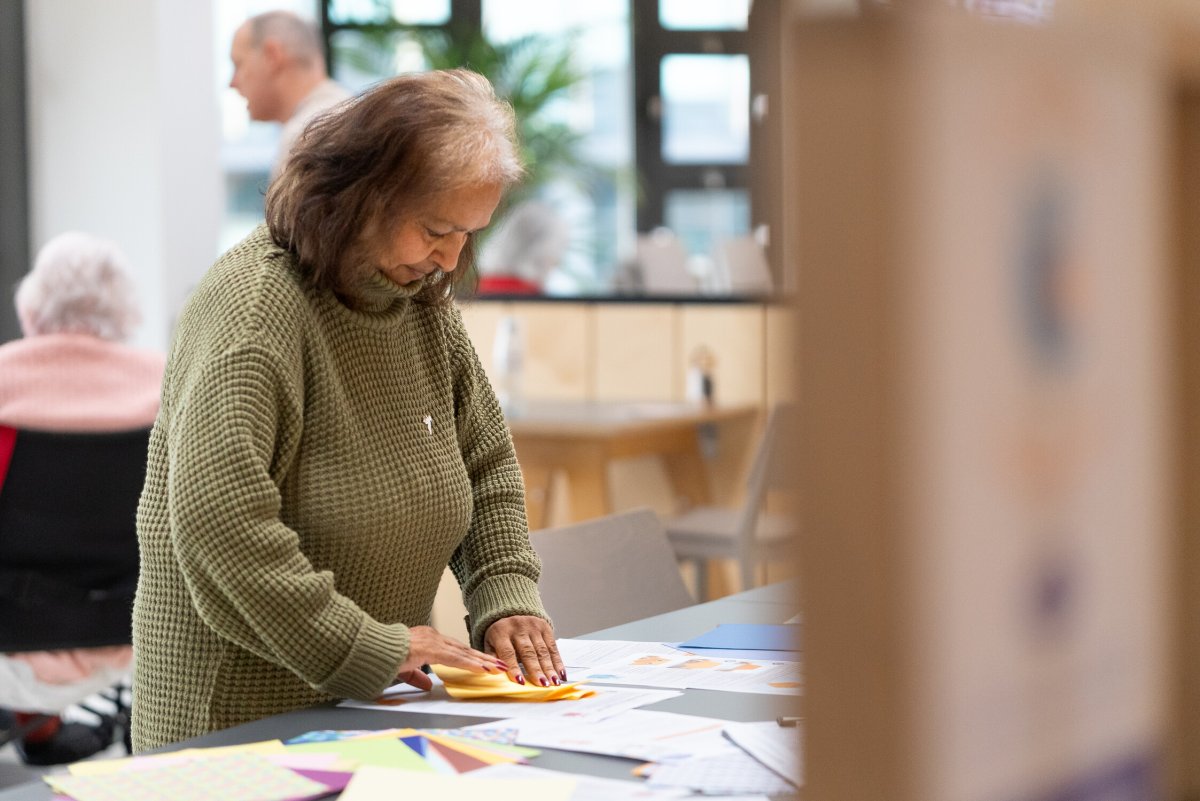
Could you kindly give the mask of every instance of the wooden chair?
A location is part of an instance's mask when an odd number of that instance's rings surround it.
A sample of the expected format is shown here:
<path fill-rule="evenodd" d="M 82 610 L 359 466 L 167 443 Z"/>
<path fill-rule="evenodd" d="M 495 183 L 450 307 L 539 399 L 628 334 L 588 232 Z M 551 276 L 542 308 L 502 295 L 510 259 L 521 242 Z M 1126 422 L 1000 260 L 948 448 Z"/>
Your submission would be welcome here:
<path fill-rule="evenodd" d="M 779 405 L 769 413 L 749 471 L 743 504 L 739 507 L 695 507 L 678 516 L 663 521 L 668 540 L 677 558 L 696 564 L 698 601 L 708 599 L 708 559 L 733 559 L 738 561 L 743 591 L 758 585 L 758 568 L 771 561 L 786 561 L 794 553 L 796 528 L 790 516 L 767 512 L 763 509 L 770 490 L 794 490 L 787 485 L 788 472 L 782 463 L 787 453 L 791 406 Z"/>
<path fill-rule="evenodd" d="M 0 425 L 0 654 L 131 644 L 131 612 L 139 565 L 135 515 L 144 479 L 149 429 L 99 433 L 72 433 L 23 430 Z M 77 703 L 108 685 L 109 675 L 101 680 L 79 682 Z M 119 723 L 124 724 L 126 692 L 116 687 L 111 697 Z M 37 692 L 9 686 L 1 694 L 27 700 Z M 49 712 L 48 706 L 62 703 L 63 694 L 56 690 L 53 699 L 30 711 Z M 21 731 L 0 732 L 0 744 L 20 735 Z"/>
<path fill-rule="evenodd" d="M 562 527 L 531 532 L 531 542 L 543 562 L 539 590 L 558 637 L 570 637 L 686 607 L 693 603 L 658 518 L 651 510 L 642 509 Z"/>

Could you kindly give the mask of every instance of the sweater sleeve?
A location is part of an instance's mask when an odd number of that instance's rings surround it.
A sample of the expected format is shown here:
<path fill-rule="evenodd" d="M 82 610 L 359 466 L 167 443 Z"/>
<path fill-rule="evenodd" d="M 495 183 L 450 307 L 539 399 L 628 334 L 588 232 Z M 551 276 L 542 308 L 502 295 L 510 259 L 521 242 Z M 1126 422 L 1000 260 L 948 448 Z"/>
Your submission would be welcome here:
<path fill-rule="evenodd" d="M 406 626 L 381 624 L 336 590 L 331 572 L 317 571 L 300 550 L 298 534 L 280 521 L 281 497 L 278 482 L 298 446 L 302 424 L 301 388 L 281 376 L 284 360 L 251 343 L 233 349 L 201 365 L 178 401 L 169 432 L 169 514 L 175 550 L 189 594 L 200 617 L 217 635 L 297 674 L 317 690 L 335 696 L 365 699 L 377 696 L 394 678 L 398 666 L 407 656 L 410 635 Z"/>
<path fill-rule="evenodd" d="M 549 619 L 536 588 L 542 564 L 529 541 L 523 482 L 510 435 L 497 400 L 470 341 L 457 308 L 450 307 L 447 316 L 447 331 L 454 377 L 457 432 L 463 458 L 472 485 L 473 513 L 468 533 L 449 563 L 462 589 L 467 613 L 467 626 L 473 647 L 482 648 L 487 627 L 500 618 L 516 615 L 532 615 Z"/>

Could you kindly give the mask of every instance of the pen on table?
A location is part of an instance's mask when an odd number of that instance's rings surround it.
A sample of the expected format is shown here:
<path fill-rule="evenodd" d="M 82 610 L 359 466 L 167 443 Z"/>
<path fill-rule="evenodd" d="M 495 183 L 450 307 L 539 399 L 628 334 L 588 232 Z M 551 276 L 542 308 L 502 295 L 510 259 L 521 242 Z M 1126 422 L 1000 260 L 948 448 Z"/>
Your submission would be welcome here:
<path fill-rule="evenodd" d="M 796 716 L 780 716 L 776 718 L 777 724 L 782 727 L 795 727 L 799 726 L 803 719 L 802 717 Z"/>

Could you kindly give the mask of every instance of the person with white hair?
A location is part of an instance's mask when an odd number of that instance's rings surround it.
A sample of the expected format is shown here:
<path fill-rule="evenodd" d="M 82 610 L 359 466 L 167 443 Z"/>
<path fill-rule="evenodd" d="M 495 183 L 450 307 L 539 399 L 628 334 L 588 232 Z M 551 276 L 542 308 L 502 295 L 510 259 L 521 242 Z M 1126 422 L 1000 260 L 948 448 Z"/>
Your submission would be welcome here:
<path fill-rule="evenodd" d="M 481 276 L 478 291 L 480 295 L 537 295 L 542 293 L 547 277 L 560 266 L 569 244 L 569 231 L 565 222 L 552 206 L 544 202 L 529 200 L 514 206 L 484 247 L 480 259 Z"/>
<path fill-rule="evenodd" d="M 272 179 L 280 174 L 296 142 L 310 121 L 350 97 L 347 90 L 328 77 L 321 39 L 315 25 L 293 13 L 286 11 L 270 11 L 251 17 L 238 28 L 232 40 L 230 55 L 234 70 L 230 85 L 245 98 L 251 120 L 283 122 L 277 158 L 271 173 Z"/>
<path fill-rule="evenodd" d="M 135 290 L 125 268 L 125 258 L 115 244 L 84 233 L 72 232 L 53 237 L 39 252 L 33 268 L 19 284 L 14 301 L 24 337 L 0 346 L 0 425 L 58 431 L 115 431 L 150 426 L 157 414 L 164 358 L 161 354 L 124 344 L 140 322 Z"/>
<path fill-rule="evenodd" d="M 125 258 L 114 243 L 83 233 L 69 232 L 51 239 L 40 251 L 31 270 L 19 284 L 14 301 L 24 337 L 0 346 L 0 425 L 18 429 L 66 432 L 118 431 L 150 427 L 157 415 L 164 362 L 163 355 L 124 344 L 140 320 L 134 287 L 125 269 Z M 131 668 L 132 648 L 122 646 L 14 653 L 0 656 L 0 698 L 43 699 L 43 707 L 78 687 L 107 687 Z M 0 710 L 1 727 L 24 730 L 16 743 L 18 754 L 28 764 L 47 765 L 77 761 L 108 747 L 113 738 L 113 723 L 102 715 L 98 725 L 64 721 L 58 716 L 17 710 Z"/>

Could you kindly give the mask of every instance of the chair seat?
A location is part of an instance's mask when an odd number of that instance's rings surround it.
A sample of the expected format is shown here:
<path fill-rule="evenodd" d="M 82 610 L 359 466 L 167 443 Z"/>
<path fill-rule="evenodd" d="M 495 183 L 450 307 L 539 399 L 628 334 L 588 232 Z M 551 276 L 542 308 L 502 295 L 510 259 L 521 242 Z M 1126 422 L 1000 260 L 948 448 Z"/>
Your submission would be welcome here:
<path fill-rule="evenodd" d="M 715 507 L 698 507 L 684 514 L 666 521 L 665 526 L 669 541 L 678 556 L 684 558 L 701 558 L 737 555 L 741 510 Z M 791 519 L 778 515 L 764 514 L 759 517 L 755 530 L 754 549 L 763 553 L 781 551 L 792 544 L 789 540 L 795 536 L 796 531 Z"/>

